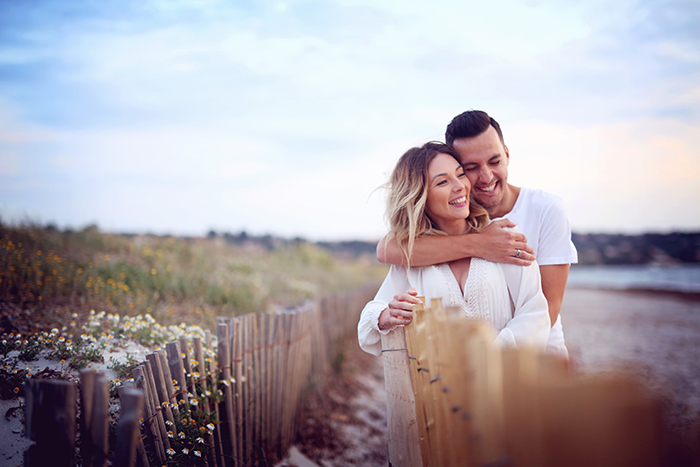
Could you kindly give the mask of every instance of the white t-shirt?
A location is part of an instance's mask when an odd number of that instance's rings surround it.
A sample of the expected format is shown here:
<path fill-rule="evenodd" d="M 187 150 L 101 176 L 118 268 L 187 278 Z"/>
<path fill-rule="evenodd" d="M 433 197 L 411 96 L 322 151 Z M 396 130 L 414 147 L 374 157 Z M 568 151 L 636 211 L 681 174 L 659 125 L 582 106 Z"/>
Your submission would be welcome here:
<path fill-rule="evenodd" d="M 571 239 L 571 232 L 567 216 L 561 198 L 544 191 L 521 187 L 519 195 L 512 210 L 504 216 L 517 224 L 519 229 L 527 238 L 527 243 L 534 249 L 538 265 L 577 264 L 577 251 Z"/>
<path fill-rule="evenodd" d="M 505 217 L 516 223 L 521 232 L 526 236 L 527 242 L 534 250 L 539 266 L 577 263 L 578 259 L 576 249 L 571 239 L 571 230 L 562 200 L 558 197 L 545 191 L 521 187 L 519 195 L 512 210 Z M 561 315 L 559 315 L 551 330 L 547 346 L 547 352 L 568 358 L 568 350 L 566 349 L 561 321 Z"/>

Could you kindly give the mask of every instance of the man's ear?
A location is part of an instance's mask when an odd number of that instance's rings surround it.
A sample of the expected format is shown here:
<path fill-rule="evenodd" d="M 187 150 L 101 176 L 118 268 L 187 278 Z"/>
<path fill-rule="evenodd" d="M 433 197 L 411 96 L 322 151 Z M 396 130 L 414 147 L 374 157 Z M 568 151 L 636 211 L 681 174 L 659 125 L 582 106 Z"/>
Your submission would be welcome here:
<path fill-rule="evenodd" d="M 504 146 L 505 154 L 508 161 L 509 161 L 509 150 L 507 146 L 505 144 Z"/>

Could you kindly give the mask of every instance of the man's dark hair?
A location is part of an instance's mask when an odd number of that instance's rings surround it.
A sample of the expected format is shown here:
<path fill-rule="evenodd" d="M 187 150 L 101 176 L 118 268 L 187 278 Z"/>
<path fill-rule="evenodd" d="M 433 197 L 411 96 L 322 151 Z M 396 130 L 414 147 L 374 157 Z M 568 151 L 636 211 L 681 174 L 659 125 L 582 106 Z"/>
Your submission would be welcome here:
<path fill-rule="evenodd" d="M 490 125 L 494 127 L 503 145 L 505 146 L 503 135 L 499 125 L 496 120 L 489 116 L 486 112 L 477 110 L 469 110 L 455 117 L 446 128 L 445 139 L 447 144 L 452 146 L 455 140 L 461 138 L 468 138 L 478 136 L 487 130 Z"/>

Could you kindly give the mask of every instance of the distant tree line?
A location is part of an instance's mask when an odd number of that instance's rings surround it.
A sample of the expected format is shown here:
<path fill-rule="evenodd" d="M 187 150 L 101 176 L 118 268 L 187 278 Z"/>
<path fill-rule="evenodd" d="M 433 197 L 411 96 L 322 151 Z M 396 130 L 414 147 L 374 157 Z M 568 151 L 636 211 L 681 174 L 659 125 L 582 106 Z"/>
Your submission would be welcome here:
<path fill-rule="evenodd" d="M 579 254 L 579 264 L 595 265 L 650 264 L 700 263 L 700 232 L 675 232 L 667 234 L 650 233 L 638 235 L 606 234 L 583 234 L 573 233 L 572 238 Z M 240 246 L 267 250 L 271 251 L 277 248 L 306 244 L 314 244 L 340 257 L 352 258 L 363 257 L 375 258 L 376 250 L 376 242 L 356 240 L 311 242 L 302 237 L 286 238 L 269 234 L 261 235 L 252 235 L 243 230 L 237 233 L 210 231 L 206 234 L 209 239 L 220 238 L 228 243 Z M 53 232 L 61 231 L 54 224 L 50 223 L 44 226 L 32 224 L 33 228 Z M 78 235 L 98 231 L 97 225 L 89 225 L 75 232 Z M 74 230 L 64 229 L 65 234 L 71 234 Z M 194 238 L 183 237 L 188 241 Z M 0 226 L 4 225 L 0 218 Z M 124 234 L 128 237 L 134 234 Z"/>
<path fill-rule="evenodd" d="M 577 248 L 579 256 L 579 264 L 603 264 L 607 265 L 624 264 L 646 264 L 650 263 L 667 264 L 700 262 L 700 232 L 695 233 L 645 234 L 640 235 L 602 234 L 573 234 L 573 241 Z M 279 247 L 304 243 L 311 243 L 300 237 L 287 239 L 270 235 L 250 235 L 243 231 L 236 234 L 226 233 L 219 234 L 212 230 L 207 236 L 211 238 L 221 237 L 229 243 L 245 246 L 252 246 L 270 250 Z M 376 242 L 358 241 L 322 241 L 314 243 L 338 256 L 353 257 L 366 256 L 375 257 Z"/>
<path fill-rule="evenodd" d="M 573 234 L 573 241 L 577 248 L 579 256 L 579 264 L 604 264 L 608 265 L 623 264 L 644 264 L 653 263 L 664 264 L 695 263 L 700 262 L 700 232 L 695 233 L 645 234 L 635 236 L 602 234 Z"/>
<path fill-rule="evenodd" d="M 353 240 L 349 241 L 328 241 L 310 242 L 306 239 L 301 237 L 295 237 L 290 239 L 275 236 L 268 234 L 258 236 L 249 234 L 244 230 L 238 233 L 234 234 L 226 232 L 222 233 L 218 233 L 214 230 L 210 230 L 207 235 L 208 238 L 221 238 L 230 244 L 260 248 L 271 250 L 281 247 L 312 243 L 338 256 L 356 258 L 365 255 L 375 256 L 376 252 L 376 242 L 370 242 Z"/>

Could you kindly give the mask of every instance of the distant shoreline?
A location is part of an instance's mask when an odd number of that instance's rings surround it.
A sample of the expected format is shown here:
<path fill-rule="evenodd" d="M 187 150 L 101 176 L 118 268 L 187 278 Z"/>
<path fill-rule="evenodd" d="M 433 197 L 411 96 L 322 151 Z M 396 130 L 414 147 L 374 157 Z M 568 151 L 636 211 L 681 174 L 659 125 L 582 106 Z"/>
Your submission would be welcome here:
<path fill-rule="evenodd" d="M 609 292 L 615 292 L 636 295 L 644 294 L 645 295 L 664 296 L 673 297 L 685 300 L 700 302 L 700 292 L 659 289 L 644 287 L 622 287 L 618 288 L 614 287 L 606 287 L 587 285 L 568 285 L 566 289 L 577 290 L 585 290 Z"/>

